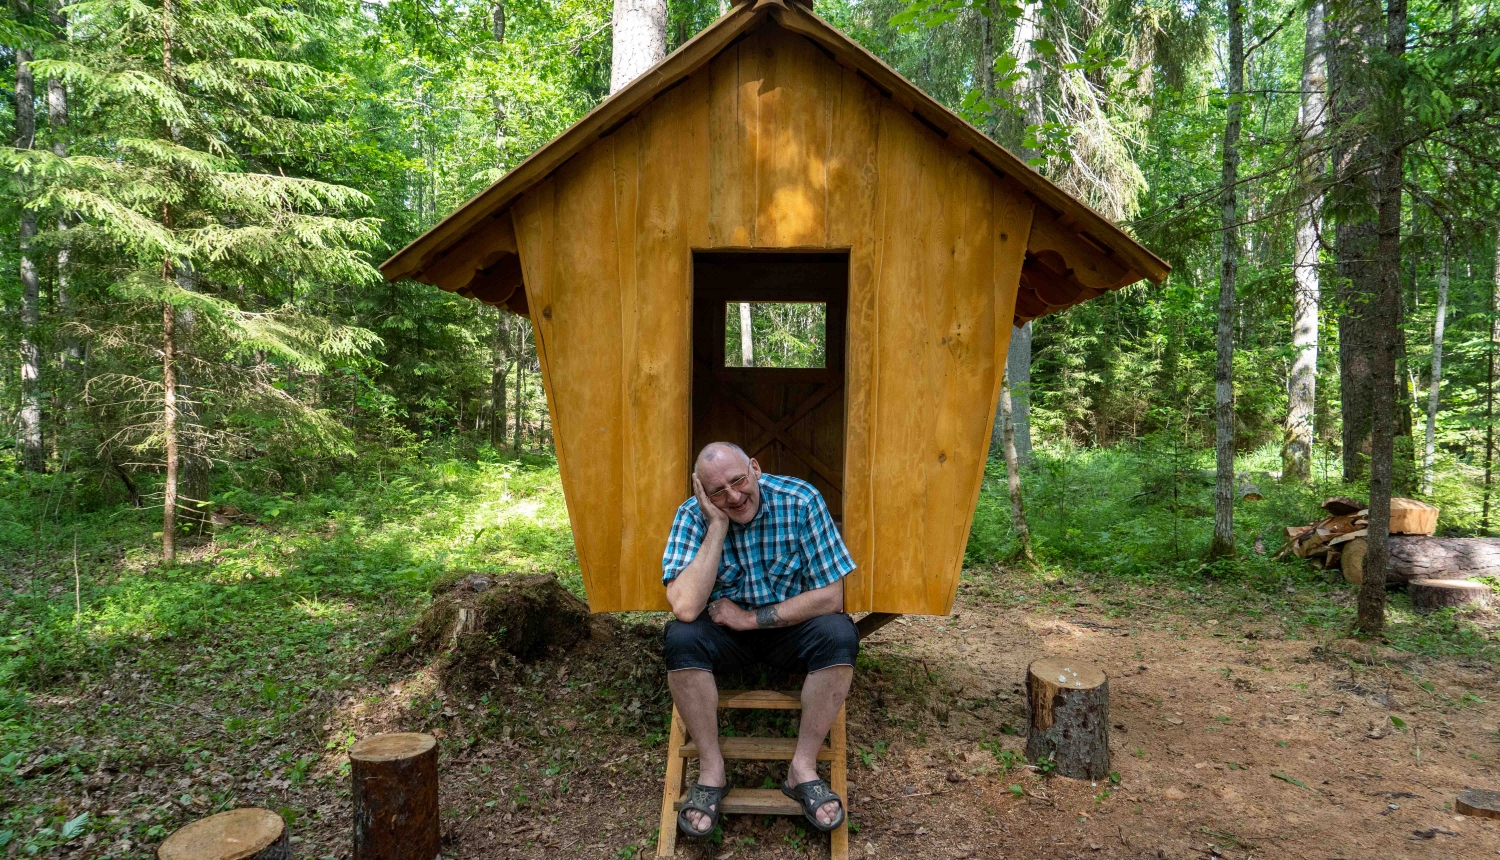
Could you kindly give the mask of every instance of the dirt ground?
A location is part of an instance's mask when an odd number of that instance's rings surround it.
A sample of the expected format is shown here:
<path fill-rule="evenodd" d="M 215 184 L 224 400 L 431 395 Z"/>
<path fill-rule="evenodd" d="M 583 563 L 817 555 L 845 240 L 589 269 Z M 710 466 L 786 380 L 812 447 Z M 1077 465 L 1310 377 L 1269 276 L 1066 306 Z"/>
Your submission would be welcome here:
<path fill-rule="evenodd" d="M 1121 620 L 1094 613 L 1085 599 L 1071 611 L 1041 614 L 965 600 L 952 618 L 904 618 L 867 640 L 850 705 L 852 857 L 1033 858 L 1472 858 L 1500 856 L 1500 822 L 1456 815 L 1453 796 L 1465 787 L 1498 787 L 1500 676 L 1491 664 L 1427 659 L 1348 641 L 1287 640 L 1272 630 L 1227 619 L 1162 616 Z M 499 744 L 477 741 L 447 755 L 442 786 L 448 851 L 458 858 L 573 856 L 618 858 L 653 855 L 664 748 L 659 727 L 641 739 L 607 739 L 614 717 L 590 727 L 568 703 L 602 682 L 598 668 L 629 669 L 641 694 L 616 707 L 624 717 L 666 707 L 650 630 L 622 631 L 609 626 L 581 651 L 536 673 L 539 697 L 530 711 L 540 735 L 528 742 L 509 729 Z M 1027 663 L 1041 655 L 1070 655 L 1099 664 L 1109 673 L 1113 780 L 1093 783 L 1040 775 L 1021 760 L 1026 721 L 1022 681 Z M 786 818 L 730 818 L 717 843 L 679 842 L 678 856 L 695 858 L 827 856 L 827 839 Z M 342 715 L 360 730 L 419 728 L 398 695 Z M 751 764 L 734 773 L 735 784 L 760 787 L 780 772 Z M 418 675 L 405 695 L 417 696 L 432 679 Z M 790 723 L 747 727 L 786 732 Z"/>
<path fill-rule="evenodd" d="M 1351 642 L 1288 638 L 1277 618 L 1215 617 L 1211 599 L 1173 610 L 1142 600 L 1121 618 L 1118 595 L 1075 587 L 1062 604 L 996 603 L 967 587 L 949 618 L 902 618 L 865 641 L 849 706 L 851 857 L 984 858 L 1305 858 L 1315 860 L 1500 857 L 1500 822 L 1458 816 L 1452 802 L 1464 787 L 1500 788 L 1500 675 L 1491 663 L 1427 658 Z M 451 690 L 433 664 L 387 662 L 359 694 L 322 703 L 288 736 L 249 744 L 225 736 L 222 717 L 188 701 L 160 714 L 162 730 L 221 750 L 186 776 L 146 764 L 112 766 L 54 783 L 83 791 L 66 813 L 160 822 L 162 834 L 226 804 L 295 809 L 296 856 L 346 858 L 350 852 L 347 744 L 374 731 L 422 730 L 441 735 L 444 858 L 634 858 L 654 855 L 669 701 L 658 651 L 659 620 L 593 618 L 590 636 L 569 651 L 525 664 L 496 660 L 493 683 Z M 1026 720 L 1022 683 L 1026 664 L 1042 655 L 1069 655 L 1101 665 L 1110 675 L 1112 778 L 1095 784 L 1039 774 L 1021 759 Z M 788 817 L 729 817 L 715 843 L 679 842 L 678 856 L 698 859 L 827 857 L 828 839 Z M 43 707 L 94 709 L 103 698 L 149 714 L 157 693 L 130 687 L 128 664 L 108 686 L 98 682 Z M 61 857 L 146 857 L 156 843 L 90 842 L 55 849 Z M 741 734 L 793 733 L 786 711 L 737 716 L 726 730 Z M 736 785 L 761 788 L 784 775 L 779 766 L 741 763 L 731 773 Z"/>

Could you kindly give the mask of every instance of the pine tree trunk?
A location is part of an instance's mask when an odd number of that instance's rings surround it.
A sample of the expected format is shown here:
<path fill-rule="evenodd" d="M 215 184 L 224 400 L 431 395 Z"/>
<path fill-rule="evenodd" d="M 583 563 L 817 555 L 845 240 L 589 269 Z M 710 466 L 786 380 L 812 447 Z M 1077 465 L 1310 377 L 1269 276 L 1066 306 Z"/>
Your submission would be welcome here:
<path fill-rule="evenodd" d="M 163 524 L 163 561 L 166 566 L 174 566 L 176 554 L 176 514 L 178 483 L 178 430 L 177 423 L 175 337 L 176 313 L 171 303 L 163 302 L 163 433 L 166 451 L 165 468 Z"/>
<path fill-rule="evenodd" d="M 1361 122 L 1375 95 L 1372 91 L 1372 72 L 1367 54 L 1378 44 L 1380 8 L 1370 0 L 1351 0 L 1336 7 L 1337 14 L 1330 16 L 1328 29 L 1331 128 L 1333 132 L 1334 201 L 1341 212 L 1335 230 L 1335 253 L 1338 271 L 1340 396 L 1342 420 L 1343 479 L 1350 483 L 1365 475 L 1365 460 L 1372 453 L 1374 310 L 1370 305 L 1380 291 L 1380 273 L 1376 264 L 1378 229 L 1373 208 L 1377 196 L 1373 178 L 1378 158 L 1371 135 Z"/>
<path fill-rule="evenodd" d="M 1019 459 L 1015 442 L 1015 426 L 1012 420 L 1012 398 L 1007 374 L 1002 376 L 1000 400 L 1000 412 L 1002 416 L 1003 447 L 1007 471 L 1008 488 L 1013 526 L 1020 544 L 1022 557 L 1029 562 L 1034 560 L 1028 524 L 1025 516 L 1019 471 Z"/>
<path fill-rule="evenodd" d="M 1434 485 L 1435 423 L 1439 404 L 1442 367 L 1444 331 L 1450 279 L 1450 244 L 1445 231 L 1443 243 L 1442 258 L 1438 281 L 1438 296 L 1434 326 L 1432 361 L 1429 386 L 1425 432 L 1422 480 L 1422 493 L 1431 497 Z"/>
<path fill-rule="evenodd" d="M 1303 202 L 1298 208 L 1294 250 L 1293 343 L 1294 355 L 1289 384 L 1289 403 L 1285 443 L 1282 454 L 1284 479 L 1302 481 L 1310 479 L 1317 377 L 1321 289 L 1319 263 L 1322 200 L 1321 183 L 1325 160 L 1320 154 L 1303 159 Z M 1327 63 L 1324 47 L 1324 3 L 1316 0 L 1308 7 L 1299 114 L 1304 151 L 1316 150 L 1326 126 Z"/>
<path fill-rule="evenodd" d="M 1221 276 L 1218 307 L 1215 418 L 1216 440 L 1216 477 L 1214 528 L 1209 558 L 1228 558 L 1234 555 L 1233 507 L 1234 501 L 1234 430 L 1233 339 L 1234 307 L 1239 252 L 1237 192 L 1242 106 L 1239 100 L 1243 89 L 1243 26 L 1241 0 L 1228 0 L 1229 43 L 1228 64 L 1228 104 L 1224 136 L 1220 202 L 1222 238 Z"/>
<path fill-rule="evenodd" d="M 23 469 L 40 473 L 45 470 L 45 451 L 43 443 L 41 408 L 41 354 L 37 339 L 39 335 L 39 275 L 31 253 L 31 245 L 37 231 L 35 213 L 24 207 L 20 212 L 19 233 L 22 331 L 20 343 L 21 375 L 21 408 L 19 418 L 19 444 Z M 32 57 L 29 50 L 17 49 L 15 53 L 16 74 L 15 89 L 15 145 L 17 149 L 30 149 L 34 145 L 35 129 L 34 98 L 34 81 L 30 65 Z"/>
<path fill-rule="evenodd" d="M 615 0 L 613 18 L 611 93 L 618 91 L 664 58 L 666 43 L 666 0 Z"/>
<path fill-rule="evenodd" d="M 1395 376 L 1400 337 L 1402 309 L 1400 236 L 1404 161 L 1403 142 L 1405 111 L 1403 68 L 1407 36 L 1407 0 L 1387 0 L 1385 45 L 1388 61 L 1380 71 L 1378 83 L 1378 123 L 1373 132 L 1375 150 L 1379 156 L 1376 197 L 1378 238 L 1376 263 L 1380 276 L 1376 282 L 1379 292 L 1372 298 L 1375 348 L 1372 358 L 1373 428 L 1367 543 L 1363 581 L 1358 596 L 1356 631 L 1368 637 L 1382 635 L 1386 600 L 1385 581 L 1389 564 L 1388 543 L 1394 460 L 1394 445 L 1398 427 L 1398 390 Z"/>

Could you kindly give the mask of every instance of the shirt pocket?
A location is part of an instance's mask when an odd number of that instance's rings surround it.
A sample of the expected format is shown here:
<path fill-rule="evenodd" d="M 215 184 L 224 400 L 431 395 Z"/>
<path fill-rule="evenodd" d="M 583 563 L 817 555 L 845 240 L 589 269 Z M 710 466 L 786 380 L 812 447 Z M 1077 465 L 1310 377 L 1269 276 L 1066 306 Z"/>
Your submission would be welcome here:
<path fill-rule="evenodd" d="M 788 599 L 803 589 L 793 587 L 800 585 L 804 567 L 804 561 L 800 552 L 794 552 L 783 556 L 770 566 L 767 577 L 779 600 Z"/>

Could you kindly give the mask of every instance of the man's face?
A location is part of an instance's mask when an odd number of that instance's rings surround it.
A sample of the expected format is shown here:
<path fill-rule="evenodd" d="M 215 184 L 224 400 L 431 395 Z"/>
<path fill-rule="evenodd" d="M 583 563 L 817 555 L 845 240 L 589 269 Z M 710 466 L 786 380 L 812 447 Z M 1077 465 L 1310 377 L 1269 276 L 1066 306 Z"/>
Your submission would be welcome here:
<path fill-rule="evenodd" d="M 757 514 L 760 502 L 760 492 L 758 481 L 762 471 L 754 459 L 731 455 L 722 455 L 698 466 L 697 476 L 711 502 L 720 509 L 733 521 L 742 525 L 750 522 Z"/>

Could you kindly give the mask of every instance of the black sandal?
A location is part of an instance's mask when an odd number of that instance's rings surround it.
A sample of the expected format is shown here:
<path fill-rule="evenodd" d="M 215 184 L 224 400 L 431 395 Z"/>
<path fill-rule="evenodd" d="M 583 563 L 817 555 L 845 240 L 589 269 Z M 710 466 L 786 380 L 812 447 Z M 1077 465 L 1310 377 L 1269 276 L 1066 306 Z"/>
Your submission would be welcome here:
<path fill-rule="evenodd" d="M 802 808 L 805 818 L 819 831 L 827 833 L 837 829 L 844 823 L 845 815 L 842 799 L 830 789 L 826 781 L 818 779 L 792 786 L 782 783 L 780 789 L 783 794 L 799 802 Z M 825 825 L 816 816 L 817 810 L 829 801 L 836 801 L 839 805 L 838 815 L 832 823 Z"/>
<path fill-rule="evenodd" d="M 679 831 L 690 838 L 704 838 L 710 835 L 718 824 L 722 807 L 722 801 L 729 790 L 727 786 L 720 787 L 708 786 L 694 782 L 690 788 L 678 814 L 677 822 Z M 695 810 L 709 817 L 709 826 L 703 830 L 694 829 L 685 816 L 687 810 Z"/>

